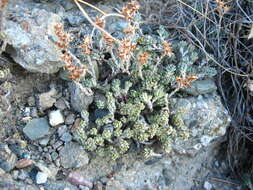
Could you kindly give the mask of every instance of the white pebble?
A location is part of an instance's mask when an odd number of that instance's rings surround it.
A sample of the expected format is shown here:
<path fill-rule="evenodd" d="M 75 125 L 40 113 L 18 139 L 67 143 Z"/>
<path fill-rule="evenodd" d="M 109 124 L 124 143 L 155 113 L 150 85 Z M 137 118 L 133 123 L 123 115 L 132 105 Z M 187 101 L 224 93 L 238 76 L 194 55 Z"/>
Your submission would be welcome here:
<path fill-rule="evenodd" d="M 46 183 L 48 175 L 47 174 L 42 172 L 38 172 L 36 176 L 36 183 L 38 184 L 42 184 Z"/>
<path fill-rule="evenodd" d="M 212 188 L 212 186 L 207 180 L 204 184 L 204 186 L 205 190 L 211 190 Z"/>
<path fill-rule="evenodd" d="M 57 111 L 51 111 L 49 114 L 49 122 L 52 127 L 53 125 L 53 127 L 64 123 L 64 119 L 62 114 L 60 110 L 55 110 Z"/>

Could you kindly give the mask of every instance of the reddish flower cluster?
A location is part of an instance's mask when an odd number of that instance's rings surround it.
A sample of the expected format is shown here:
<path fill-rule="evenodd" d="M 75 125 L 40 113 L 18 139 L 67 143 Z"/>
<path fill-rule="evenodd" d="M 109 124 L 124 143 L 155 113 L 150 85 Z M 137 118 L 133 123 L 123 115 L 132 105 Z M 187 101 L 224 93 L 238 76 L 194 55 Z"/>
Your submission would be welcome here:
<path fill-rule="evenodd" d="M 143 52 L 145 53 L 141 53 L 138 58 L 138 60 L 140 64 L 140 66 L 142 66 L 146 64 L 150 55 L 148 52 Z"/>
<path fill-rule="evenodd" d="M 173 55 L 172 48 L 170 43 L 166 41 L 163 41 L 163 43 L 164 55 L 166 55 L 170 57 Z"/>
<path fill-rule="evenodd" d="M 67 68 L 69 72 L 70 78 L 71 80 L 75 80 L 76 81 L 80 80 L 80 78 L 84 76 L 87 70 L 88 69 L 84 66 L 77 66 L 73 64 L 71 55 L 67 52 L 63 54 L 62 58 L 65 62 L 66 64 L 65 63 L 65 68 Z"/>
<path fill-rule="evenodd" d="M 138 2 L 137 1 L 134 1 L 127 3 L 127 6 L 122 8 L 122 14 L 125 18 L 126 20 L 130 21 L 132 20 L 135 13 L 139 10 L 140 6 Z"/>
<path fill-rule="evenodd" d="M 125 40 L 122 40 L 119 48 L 118 51 L 119 56 L 123 62 L 129 61 L 131 54 L 131 53 L 136 47 L 136 45 L 131 43 L 132 42 L 128 39 L 123 39 Z"/>
<path fill-rule="evenodd" d="M 97 17 L 95 20 L 95 24 L 101 28 L 104 28 L 105 24 L 105 20 L 101 18 Z"/>
<path fill-rule="evenodd" d="M 137 28 L 132 26 L 129 26 L 124 29 L 124 33 L 127 35 L 132 35 L 135 31 Z"/>
<path fill-rule="evenodd" d="M 56 44 L 59 48 L 66 49 L 68 48 L 69 44 L 69 43 L 71 39 L 70 35 L 64 32 L 64 30 L 63 25 L 59 24 L 57 24 L 54 26 L 55 32 L 55 33 L 59 39 L 58 43 L 57 41 Z"/>
<path fill-rule="evenodd" d="M 111 46 L 115 43 L 114 39 L 111 38 L 111 37 L 104 33 L 103 35 L 103 39 L 106 43 L 106 45 Z"/>
<path fill-rule="evenodd" d="M 194 75 L 189 75 L 191 76 L 188 76 L 184 78 L 180 77 L 176 77 L 176 81 L 177 81 L 180 87 L 184 87 L 188 86 L 194 81 L 198 79 L 198 77 Z"/>
<path fill-rule="evenodd" d="M 0 7 L 1 9 L 5 8 L 8 3 L 9 0 L 0 0 Z"/>
<path fill-rule="evenodd" d="M 217 10 L 221 16 L 224 12 L 225 13 L 230 10 L 230 7 L 227 5 L 226 5 L 224 1 L 220 0 L 216 0 L 217 8 Z"/>
<path fill-rule="evenodd" d="M 82 45 L 79 47 L 83 49 L 83 53 L 86 55 L 90 55 L 92 53 L 91 48 L 92 40 L 90 36 L 88 35 L 87 34 L 84 38 Z"/>

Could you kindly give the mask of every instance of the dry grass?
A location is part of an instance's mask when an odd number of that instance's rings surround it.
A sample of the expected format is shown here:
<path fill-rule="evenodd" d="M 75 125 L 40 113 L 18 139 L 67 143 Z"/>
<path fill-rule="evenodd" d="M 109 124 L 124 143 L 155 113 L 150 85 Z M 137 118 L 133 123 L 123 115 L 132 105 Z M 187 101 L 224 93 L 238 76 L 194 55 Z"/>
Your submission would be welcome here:
<path fill-rule="evenodd" d="M 232 116 L 233 120 L 227 133 L 228 151 L 228 156 L 231 167 L 235 174 L 241 174 L 247 172 L 252 173 L 253 168 L 252 166 L 253 160 L 248 158 L 252 155 L 253 139 L 253 58 L 253 39 L 249 39 L 250 30 L 253 24 L 253 1 L 247 0 L 232 0 L 223 2 L 214 0 L 196 1 L 175 0 L 174 4 L 169 3 L 161 5 L 164 8 L 157 12 L 161 24 L 166 24 L 167 28 L 177 32 L 173 32 L 171 38 L 183 38 L 196 46 L 205 54 L 206 58 L 210 60 L 219 67 L 219 74 L 217 78 L 217 83 L 219 87 L 219 91 L 227 108 Z M 171 14 L 168 17 L 167 13 Z"/>

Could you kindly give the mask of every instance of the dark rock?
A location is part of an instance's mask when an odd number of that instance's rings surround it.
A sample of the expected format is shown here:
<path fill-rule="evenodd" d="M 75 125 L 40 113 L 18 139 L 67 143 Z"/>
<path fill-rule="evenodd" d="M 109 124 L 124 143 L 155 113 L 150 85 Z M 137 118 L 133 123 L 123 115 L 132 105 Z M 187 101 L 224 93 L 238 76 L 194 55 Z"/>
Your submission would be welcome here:
<path fill-rule="evenodd" d="M 91 89 L 84 88 L 81 84 L 74 82 L 70 82 L 69 85 L 69 90 L 71 93 L 71 105 L 75 111 L 80 112 L 83 110 L 86 110 L 91 103 L 93 102 L 94 94 Z"/>

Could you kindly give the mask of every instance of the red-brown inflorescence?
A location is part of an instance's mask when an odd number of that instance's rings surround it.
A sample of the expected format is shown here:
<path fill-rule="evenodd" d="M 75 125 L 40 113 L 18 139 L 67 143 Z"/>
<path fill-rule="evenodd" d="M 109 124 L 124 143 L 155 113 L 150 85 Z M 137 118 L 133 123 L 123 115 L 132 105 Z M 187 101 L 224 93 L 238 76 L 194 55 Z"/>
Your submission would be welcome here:
<path fill-rule="evenodd" d="M 79 47 L 83 49 L 83 54 L 86 55 L 91 55 L 92 52 L 91 47 L 92 41 L 91 36 L 87 35 L 84 37 L 84 39 L 82 45 Z"/>
<path fill-rule="evenodd" d="M 142 66 L 146 64 L 150 55 L 148 52 L 144 52 L 140 54 L 139 53 L 138 59 L 139 65 Z"/>
<path fill-rule="evenodd" d="M 5 8 L 9 1 L 10 0 L 0 0 L 0 7 L 1 9 Z"/>
<path fill-rule="evenodd" d="M 131 56 L 132 51 L 136 48 L 136 45 L 134 44 L 132 44 L 131 40 L 127 39 L 123 39 L 125 40 L 122 40 L 120 45 L 118 49 L 118 53 L 120 58 L 123 62 L 129 61 L 129 60 Z"/>
<path fill-rule="evenodd" d="M 183 78 L 181 77 L 176 77 L 176 80 L 180 87 L 184 87 L 188 86 L 194 81 L 198 79 L 199 78 L 195 75 L 190 75 L 188 76 Z"/>
<path fill-rule="evenodd" d="M 126 20 L 131 21 L 132 21 L 134 14 L 139 10 L 140 6 L 140 5 L 137 1 L 134 1 L 127 3 L 127 6 L 122 8 L 122 14 L 125 18 Z"/>
<path fill-rule="evenodd" d="M 63 49 L 67 49 L 69 45 L 69 43 L 71 40 L 71 39 L 70 35 L 64 32 L 64 30 L 63 25 L 59 24 L 57 24 L 54 26 L 55 32 L 55 33 L 57 36 L 59 40 L 60 41 L 56 42 L 56 44 L 59 48 Z"/>
<path fill-rule="evenodd" d="M 164 55 L 171 57 L 173 55 L 172 48 L 170 43 L 166 41 L 163 41 L 163 45 Z"/>

